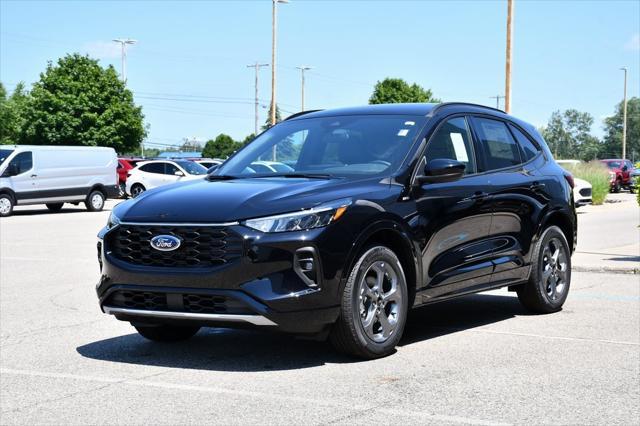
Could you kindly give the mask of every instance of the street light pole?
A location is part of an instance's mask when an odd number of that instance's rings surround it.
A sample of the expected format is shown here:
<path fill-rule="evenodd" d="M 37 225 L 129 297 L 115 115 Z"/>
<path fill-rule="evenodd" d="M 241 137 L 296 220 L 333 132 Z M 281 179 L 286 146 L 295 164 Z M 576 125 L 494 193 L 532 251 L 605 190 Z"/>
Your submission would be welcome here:
<path fill-rule="evenodd" d="M 512 34 L 513 4 L 513 0 L 507 0 L 508 5 L 507 18 L 506 50 L 505 80 L 505 112 L 510 114 L 511 102 L 511 73 L 512 51 Z"/>
<path fill-rule="evenodd" d="M 626 158 L 626 142 L 627 120 L 627 67 L 623 67 L 619 69 L 624 71 L 624 80 L 623 115 L 623 124 L 622 147 L 622 159 L 625 160 Z"/>
<path fill-rule="evenodd" d="M 113 42 L 120 43 L 121 47 L 121 78 L 124 83 L 126 83 L 126 45 L 131 45 L 136 44 L 137 40 L 130 39 L 113 39 Z"/>
<path fill-rule="evenodd" d="M 288 0 L 272 0 L 272 58 L 271 62 L 272 66 L 271 85 L 272 97 L 271 95 L 270 118 L 270 122 L 273 127 L 276 123 L 276 59 L 277 37 L 277 3 L 288 3 Z M 276 161 L 276 144 L 273 147 L 273 161 Z"/>
<path fill-rule="evenodd" d="M 301 71 L 301 111 L 305 111 L 305 71 L 312 69 L 312 67 L 302 65 L 302 66 L 295 67 Z"/>
<path fill-rule="evenodd" d="M 258 93 L 259 83 L 259 68 L 269 66 L 269 64 L 261 64 L 256 61 L 256 63 L 251 65 L 247 65 L 247 68 L 255 68 L 255 118 L 254 116 L 255 121 L 255 125 L 254 136 L 258 134 L 258 121 L 259 99 Z"/>

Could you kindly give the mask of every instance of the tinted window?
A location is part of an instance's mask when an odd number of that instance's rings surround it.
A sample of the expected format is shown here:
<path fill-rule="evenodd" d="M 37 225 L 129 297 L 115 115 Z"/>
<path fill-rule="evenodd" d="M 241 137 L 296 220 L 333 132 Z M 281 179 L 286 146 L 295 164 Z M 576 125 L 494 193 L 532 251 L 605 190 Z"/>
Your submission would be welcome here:
<path fill-rule="evenodd" d="M 459 161 L 465 164 L 465 174 L 475 173 L 476 170 L 471 140 L 466 119 L 462 116 L 449 120 L 439 127 L 435 134 L 430 139 L 428 143 L 425 155 L 427 163 L 432 160 L 437 159 L 451 159 Z"/>
<path fill-rule="evenodd" d="M 505 123 L 500 121 L 482 118 L 474 118 L 475 127 L 478 134 L 483 151 L 487 170 L 494 170 L 513 166 L 521 163 L 519 150 L 518 146 L 509 131 Z"/>
<path fill-rule="evenodd" d="M 510 130 L 511 128 L 513 134 L 520 146 L 522 155 L 523 161 L 528 161 L 533 158 L 538 154 L 539 150 L 538 148 L 524 133 L 514 126 L 510 125 Z"/>
<path fill-rule="evenodd" d="M 140 169 L 141 170 L 145 172 L 160 174 L 164 174 L 164 163 L 150 163 L 141 166 Z"/>
<path fill-rule="evenodd" d="M 165 171 L 164 173 L 168 175 L 175 175 L 176 172 L 180 172 L 182 173 L 176 166 L 170 163 L 166 163 L 165 166 Z"/>
<path fill-rule="evenodd" d="M 607 163 L 608 168 L 613 169 L 617 169 L 622 167 L 622 165 L 620 161 L 611 161 Z"/>
<path fill-rule="evenodd" d="M 23 152 L 18 154 L 10 161 L 9 166 L 14 165 L 16 166 L 17 172 L 16 174 L 20 174 L 26 172 L 32 168 L 32 152 Z"/>

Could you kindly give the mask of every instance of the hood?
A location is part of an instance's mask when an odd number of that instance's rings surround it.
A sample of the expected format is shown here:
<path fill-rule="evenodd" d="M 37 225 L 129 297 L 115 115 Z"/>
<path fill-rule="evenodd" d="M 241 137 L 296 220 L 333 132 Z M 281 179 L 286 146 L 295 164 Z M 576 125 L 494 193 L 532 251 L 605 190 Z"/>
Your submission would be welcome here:
<path fill-rule="evenodd" d="M 382 184 L 379 178 L 356 181 L 343 179 L 267 178 L 250 178 L 222 181 L 210 181 L 202 179 L 168 185 L 147 191 L 136 198 L 120 204 L 113 211 L 123 221 L 140 222 L 221 223 L 296 211 L 312 207 L 322 203 L 389 188 L 389 183 Z"/>

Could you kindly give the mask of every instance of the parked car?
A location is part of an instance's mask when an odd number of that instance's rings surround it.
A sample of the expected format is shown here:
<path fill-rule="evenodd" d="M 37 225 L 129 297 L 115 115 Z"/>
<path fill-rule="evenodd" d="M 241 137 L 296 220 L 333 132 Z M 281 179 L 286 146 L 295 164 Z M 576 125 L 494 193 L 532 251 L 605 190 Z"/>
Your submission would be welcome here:
<path fill-rule="evenodd" d="M 117 170 L 118 174 L 119 194 L 121 198 L 126 196 L 126 182 L 128 175 L 129 171 L 133 169 L 140 161 L 146 161 L 142 158 L 132 157 L 118 157 L 118 163 Z"/>
<path fill-rule="evenodd" d="M 106 198 L 118 196 L 117 174 L 116 169 L 117 163 L 116 152 L 111 148 L 96 147 L 0 145 L 0 216 L 10 216 L 15 205 L 45 204 L 50 211 L 59 212 L 65 203 L 78 204 L 83 201 L 89 211 L 102 211 Z"/>
<path fill-rule="evenodd" d="M 587 181 L 574 177 L 574 183 L 573 192 L 574 200 L 576 207 L 579 207 L 588 204 L 592 204 L 592 185 Z M 581 160 L 556 160 L 556 163 L 563 167 L 568 167 L 569 169 L 581 163 Z"/>
<path fill-rule="evenodd" d="M 133 169 L 128 174 L 126 185 L 126 193 L 132 197 L 136 197 L 145 191 L 153 188 L 182 180 L 189 180 L 201 178 L 207 173 L 206 169 L 202 166 L 189 160 L 154 160 L 141 162 Z"/>
<path fill-rule="evenodd" d="M 610 179 L 610 191 L 616 193 L 622 189 L 626 189 L 633 192 L 631 174 L 634 169 L 633 165 L 630 160 L 616 159 L 605 159 L 600 161 L 609 169 Z"/>
<path fill-rule="evenodd" d="M 460 103 L 378 105 L 295 114 L 263 133 L 204 179 L 171 185 L 117 205 L 98 236 L 101 276 L 96 289 L 102 311 L 132 324 L 142 336 L 158 342 L 188 339 L 202 327 L 255 326 L 329 340 L 340 350 L 366 359 L 389 355 L 401 339 L 409 309 L 503 286 L 515 291 L 525 308 L 537 313 L 559 312 L 568 295 L 571 278 L 571 257 L 578 235 L 571 176 L 554 162 L 549 149 L 535 127 L 493 108 Z M 296 158 L 294 171 L 251 172 L 248 167 L 275 152 L 287 152 L 287 159 Z"/>
<path fill-rule="evenodd" d="M 202 159 L 197 159 L 191 160 L 201 165 L 207 169 L 221 165 L 224 161 L 225 160 L 218 159 L 200 158 Z"/>

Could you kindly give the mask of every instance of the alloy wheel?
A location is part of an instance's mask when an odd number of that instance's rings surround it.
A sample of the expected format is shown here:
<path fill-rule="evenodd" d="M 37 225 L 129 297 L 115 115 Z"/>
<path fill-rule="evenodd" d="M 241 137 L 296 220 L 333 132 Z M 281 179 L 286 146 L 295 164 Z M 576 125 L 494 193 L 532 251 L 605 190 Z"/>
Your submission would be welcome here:
<path fill-rule="evenodd" d="M 568 267 L 566 250 L 558 238 L 552 238 L 547 243 L 544 248 L 542 255 L 542 284 L 550 301 L 554 301 L 562 297 L 567 287 L 567 277 Z"/>
<path fill-rule="evenodd" d="M 401 291 L 398 285 L 398 275 L 388 262 L 375 262 L 369 267 L 360 280 L 359 289 L 359 303 L 358 303 L 360 322 L 367 336 L 375 342 L 380 343 L 386 341 L 393 333 L 397 327 L 402 301 Z"/>
<path fill-rule="evenodd" d="M 9 199 L 5 198 L 0 198 L 0 214 L 2 214 L 4 215 L 9 213 L 11 209 L 11 203 Z"/>

